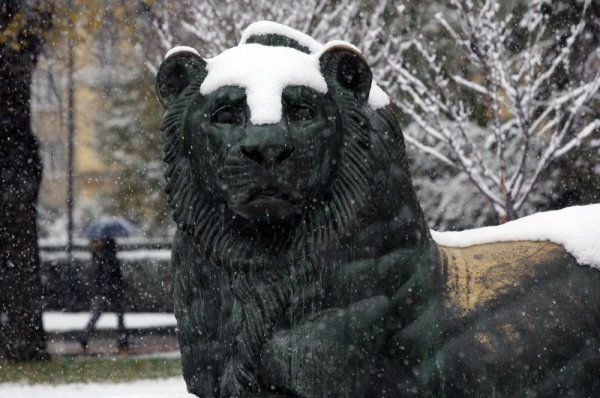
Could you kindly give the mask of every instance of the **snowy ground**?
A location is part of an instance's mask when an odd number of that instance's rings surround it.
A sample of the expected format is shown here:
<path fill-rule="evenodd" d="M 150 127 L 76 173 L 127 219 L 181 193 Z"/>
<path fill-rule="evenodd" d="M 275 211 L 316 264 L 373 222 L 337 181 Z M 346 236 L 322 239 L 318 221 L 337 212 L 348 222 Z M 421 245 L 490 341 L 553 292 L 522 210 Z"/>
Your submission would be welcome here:
<path fill-rule="evenodd" d="M 57 385 L 34 384 L 34 385 L 11 383 L 6 383 L 0 384 L 0 397 L 21 398 L 29 398 L 33 397 L 50 398 L 126 398 L 195 398 L 194 395 L 187 394 L 185 383 L 181 377 L 165 379 L 147 380 L 115 384 L 101 383 L 73 384 Z"/>
<path fill-rule="evenodd" d="M 44 329 L 49 333 L 48 350 L 51 355 L 113 355 L 119 353 L 114 332 L 117 328 L 117 317 L 115 313 L 102 313 L 95 330 L 108 331 L 108 333 L 94 333 L 89 343 L 89 347 L 84 351 L 74 336 L 85 328 L 90 318 L 90 313 L 86 312 L 73 313 L 67 312 L 48 312 L 43 312 L 43 319 Z M 137 331 L 129 336 L 129 355 L 136 355 L 171 352 L 178 355 L 179 350 L 177 340 L 173 331 L 176 326 L 176 319 L 172 313 L 125 313 L 125 324 L 126 328 Z"/>
<path fill-rule="evenodd" d="M 44 312 L 43 319 L 44 329 L 48 332 L 65 332 L 70 331 L 83 330 L 90 318 L 90 313 Z M 176 327 L 176 320 L 173 313 L 127 313 L 125 316 L 125 324 L 126 328 L 132 328 L 136 329 L 166 327 Z M 100 318 L 96 326 L 97 329 L 117 329 L 117 317 L 115 313 L 103 313 Z"/>

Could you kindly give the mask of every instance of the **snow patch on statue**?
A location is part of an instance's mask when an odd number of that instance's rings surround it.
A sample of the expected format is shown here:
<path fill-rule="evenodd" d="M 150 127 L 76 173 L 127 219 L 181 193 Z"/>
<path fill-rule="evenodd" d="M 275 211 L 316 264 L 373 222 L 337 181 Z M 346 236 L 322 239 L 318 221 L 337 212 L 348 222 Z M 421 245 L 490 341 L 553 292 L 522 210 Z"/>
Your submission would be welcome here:
<path fill-rule="evenodd" d="M 250 110 L 251 121 L 254 125 L 279 123 L 282 113 L 282 93 L 286 86 L 305 86 L 313 89 L 321 93 L 327 93 L 327 85 L 319 69 L 319 59 L 315 57 L 287 47 L 273 47 L 256 44 L 247 44 L 240 46 L 234 47 L 207 61 L 207 69 L 208 73 L 200 88 L 201 94 L 207 95 L 222 87 L 229 86 L 243 87 L 246 91 L 247 104 Z"/>
<path fill-rule="evenodd" d="M 246 44 L 249 38 L 255 36 L 267 35 L 272 34 L 287 37 L 295 41 L 302 46 L 307 48 L 312 53 L 319 53 L 322 49 L 322 44 L 306 34 L 285 25 L 270 21 L 259 21 L 250 25 L 243 31 L 239 45 Z"/>
<path fill-rule="evenodd" d="M 200 56 L 200 55 L 197 50 L 191 47 L 187 46 L 175 46 L 167 52 L 164 58 L 165 59 L 166 59 L 172 56 L 181 52 L 190 52 Z"/>
<path fill-rule="evenodd" d="M 262 21 L 250 25 L 244 32 L 239 45 L 223 52 L 213 58 L 207 59 L 207 75 L 200 88 L 201 94 L 208 95 L 221 87 L 232 86 L 241 87 L 246 90 L 247 103 L 250 110 L 251 122 L 255 125 L 279 123 L 282 116 L 282 93 L 286 86 L 307 86 L 321 93 L 327 93 L 327 85 L 320 71 L 319 57 L 327 50 L 335 46 L 346 46 L 358 50 L 351 44 L 341 41 L 333 41 L 323 45 L 304 33 L 274 22 Z M 280 35 L 290 38 L 308 50 L 308 54 L 289 47 L 276 47 L 247 42 L 250 37 L 269 34 Z M 391 101 L 376 82 L 372 81 L 368 102 L 371 109 L 378 109 L 388 105 Z M 164 59 L 180 51 L 190 51 L 198 54 L 194 48 L 179 46 L 169 51 Z"/>
<path fill-rule="evenodd" d="M 561 245 L 581 264 L 587 265 L 600 270 L 600 204 L 583 206 L 575 206 L 559 210 L 539 213 L 506 223 L 502 225 L 455 232 L 441 232 L 431 231 L 433 239 L 440 245 L 450 247 L 465 247 L 496 242 L 517 241 L 550 241 Z"/>

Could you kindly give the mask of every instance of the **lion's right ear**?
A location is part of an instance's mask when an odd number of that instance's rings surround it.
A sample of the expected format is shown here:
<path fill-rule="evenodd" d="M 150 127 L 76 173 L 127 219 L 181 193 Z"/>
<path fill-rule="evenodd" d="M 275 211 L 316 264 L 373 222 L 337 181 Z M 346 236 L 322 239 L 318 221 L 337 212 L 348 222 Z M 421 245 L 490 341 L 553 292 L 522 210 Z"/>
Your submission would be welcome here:
<path fill-rule="evenodd" d="M 320 65 L 322 73 L 326 80 L 332 79 L 336 81 L 342 89 L 338 94 L 350 93 L 357 99 L 358 103 L 366 103 L 368 99 L 372 82 L 372 73 L 370 68 L 360 52 L 352 46 L 343 42 L 331 42 L 326 44 L 326 48 L 320 56 Z"/>
<path fill-rule="evenodd" d="M 159 99 L 164 108 L 168 108 L 171 102 L 187 87 L 194 77 L 206 73 L 206 63 L 192 47 L 177 47 L 170 51 L 165 59 L 160 66 L 157 75 L 155 88 Z"/>

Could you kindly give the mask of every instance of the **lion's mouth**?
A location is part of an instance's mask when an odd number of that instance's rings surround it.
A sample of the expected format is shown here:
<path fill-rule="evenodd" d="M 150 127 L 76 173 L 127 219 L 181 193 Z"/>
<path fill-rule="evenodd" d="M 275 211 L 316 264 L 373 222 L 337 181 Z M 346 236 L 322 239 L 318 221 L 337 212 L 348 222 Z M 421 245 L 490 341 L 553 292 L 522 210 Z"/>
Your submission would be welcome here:
<path fill-rule="evenodd" d="M 284 187 L 268 186 L 264 188 L 257 188 L 249 192 L 245 199 L 237 204 L 232 206 L 233 211 L 239 214 L 244 218 L 255 221 L 273 223 L 284 222 L 299 213 L 300 207 L 298 207 L 298 194 L 294 195 L 294 191 Z"/>
<path fill-rule="evenodd" d="M 267 187 L 267 188 L 254 191 L 245 201 L 244 204 L 247 204 L 259 200 L 278 200 L 291 201 L 291 197 L 287 192 L 283 192 L 279 189 L 275 187 Z"/>

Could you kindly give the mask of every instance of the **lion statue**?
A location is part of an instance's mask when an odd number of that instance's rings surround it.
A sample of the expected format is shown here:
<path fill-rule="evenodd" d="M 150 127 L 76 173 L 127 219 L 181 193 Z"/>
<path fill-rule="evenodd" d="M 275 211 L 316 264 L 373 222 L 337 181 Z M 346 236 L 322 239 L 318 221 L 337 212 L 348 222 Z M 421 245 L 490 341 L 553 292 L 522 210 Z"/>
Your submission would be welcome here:
<path fill-rule="evenodd" d="M 434 242 L 412 186 L 402 133 L 388 97 L 373 80 L 371 70 L 361 53 L 349 43 L 333 42 L 323 45 L 294 29 L 263 21 L 247 28 L 239 45 L 205 60 L 191 47 L 176 47 L 168 53 L 157 74 L 157 93 L 166 110 L 163 122 L 168 200 L 178 227 L 172 251 L 175 304 L 184 377 L 190 392 L 201 397 L 369 397 L 600 396 L 600 277 L 598 256 L 581 257 L 580 249 L 547 238 L 505 234 L 476 233 L 471 241 L 436 233 Z M 576 233 L 598 248 L 600 230 L 583 222 Z M 597 205 L 583 212 L 600 214 Z"/>

